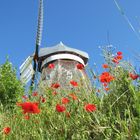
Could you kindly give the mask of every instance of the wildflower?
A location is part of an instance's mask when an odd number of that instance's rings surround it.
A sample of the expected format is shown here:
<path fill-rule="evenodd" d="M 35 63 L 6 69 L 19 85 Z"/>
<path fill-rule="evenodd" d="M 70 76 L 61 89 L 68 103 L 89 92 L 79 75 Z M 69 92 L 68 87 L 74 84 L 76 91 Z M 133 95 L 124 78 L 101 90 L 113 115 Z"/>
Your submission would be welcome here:
<path fill-rule="evenodd" d="M 59 112 L 64 112 L 66 109 L 64 105 L 57 104 L 56 107 L 56 111 Z"/>
<path fill-rule="evenodd" d="M 76 81 L 72 80 L 71 79 L 70 83 L 72 86 L 77 87 L 78 85 L 78 83 Z"/>
<path fill-rule="evenodd" d="M 102 67 L 106 69 L 107 68 L 109 68 L 108 64 L 103 64 Z"/>
<path fill-rule="evenodd" d="M 23 112 L 24 114 L 28 113 L 35 114 L 39 114 L 40 113 L 40 109 L 38 107 L 38 103 L 34 102 L 26 102 L 22 103 L 18 103 L 17 105 L 22 107 Z"/>
<path fill-rule="evenodd" d="M 119 63 L 118 59 L 114 58 L 113 58 L 112 62 L 116 63 L 117 65 Z"/>
<path fill-rule="evenodd" d="M 109 85 L 107 83 L 103 83 L 103 86 L 106 87 Z"/>
<path fill-rule="evenodd" d="M 32 93 L 32 97 L 33 95 L 34 97 L 39 95 L 38 94 L 36 91 Z"/>
<path fill-rule="evenodd" d="M 87 112 L 92 112 L 96 110 L 96 106 L 93 104 L 86 104 L 84 107 Z"/>
<path fill-rule="evenodd" d="M 40 99 L 41 102 L 43 103 L 47 102 L 46 101 L 45 97 L 41 96 Z"/>
<path fill-rule="evenodd" d="M 55 91 L 52 92 L 53 95 L 57 95 L 58 93 Z"/>
<path fill-rule="evenodd" d="M 135 79 L 139 78 L 139 76 L 140 75 L 136 74 L 129 73 L 129 77 L 130 76 L 132 80 L 137 80 Z"/>
<path fill-rule="evenodd" d="M 122 61 L 123 55 L 122 57 L 122 52 L 117 52 L 117 56 L 114 57 L 112 61 L 117 64 L 118 64 L 121 59 Z"/>
<path fill-rule="evenodd" d="M 108 91 L 109 91 L 109 88 L 106 88 L 103 90 Z"/>
<path fill-rule="evenodd" d="M 116 56 L 117 61 L 118 60 L 120 60 L 124 57 L 120 55 Z"/>
<path fill-rule="evenodd" d="M 27 99 L 29 98 L 25 95 L 23 95 L 22 98 L 26 100 Z"/>
<path fill-rule="evenodd" d="M 57 88 L 56 89 L 60 87 L 60 84 L 56 83 L 54 83 L 50 86 L 53 88 Z"/>
<path fill-rule="evenodd" d="M 122 55 L 122 52 L 118 51 L 120 52 L 117 52 L 118 57 L 119 56 Z"/>
<path fill-rule="evenodd" d="M 30 118 L 30 116 L 29 115 L 25 115 L 24 118 L 25 120 L 29 120 Z"/>
<path fill-rule="evenodd" d="M 6 127 L 3 129 L 3 133 L 6 134 L 6 135 L 10 133 L 11 129 L 10 127 Z"/>
<path fill-rule="evenodd" d="M 72 93 L 67 96 L 71 97 L 73 100 L 77 100 L 79 98 L 74 94 Z"/>
<path fill-rule="evenodd" d="M 80 64 L 75 65 L 77 66 L 77 69 L 82 70 L 84 69 L 84 65 L 79 63 Z"/>
<path fill-rule="evenodd" d="M 48 68 L 53 69 L 54 69 L 55 65 L 52 63 L 51 62 L 48 66 Z"/>
<path fill-rule="evenodd" d="M 62 104 L 67 104 L 71 101 L 67 98 L 62 98 L 61 102 L 62 100 Z"/>
<path fill-rule="evenodd" d="M 99 77 L 100 82 L 104 83 L 108 83 L 112 81 L 113 79 L 114 81 L 114 77 L 108 72 L 103 72 Z"/>

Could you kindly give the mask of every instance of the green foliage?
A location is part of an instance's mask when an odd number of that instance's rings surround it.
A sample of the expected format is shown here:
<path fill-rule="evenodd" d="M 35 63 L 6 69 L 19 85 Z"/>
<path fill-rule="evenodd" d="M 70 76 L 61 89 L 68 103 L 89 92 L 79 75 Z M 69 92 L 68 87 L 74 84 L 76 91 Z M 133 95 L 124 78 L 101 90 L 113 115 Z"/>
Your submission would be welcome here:
<path fill-rule="evenodd" d="M 22 91 L 23 93 L 23 88 L 21 83 L 20 82 L 17 78 L 16 74 L 16 70 L 13 68 L 11 63 L 7 60 L 4 64 L 0 66 L 0 103 L 5 107 L 9 106 L 13 106 L 17 100 L 18 97 L 21 96 Z"/>
<path fill-rule="evenodd" d="M 47 87 L 40 83 L 38 94 L 31 94 L 29 98 L 24 100 L 27 102 L 37 102 L 39 106 L 40 112 L 39 114 L 34 114 L 30 113 L 24 114 L 22 108 L 19 106 L 14 106 L 14 109 L 10 111 L 4 111 L 0 117 L 0 127 L 1 131 L 0 135 L 0 139 L 13 140 L 11 139 L 20 140 L 72 140 L 136 140 L 140 140 L 140 85 L 139 87 L 140 79 L 132 79 L 129 75 L 130 71 L 131 73 L 133 69 L 132 66 L 129 72 L 129 67 L 126 62 L 120 62 L 117 64 L 111 63 L 112 56 L 110 53 L 105 61 L 109 65 L 108 69 L 104 69 L 104 71 L 109 72 L 115 79 L 108 83 L 107 82 L 109 90 L 106 91 L 104 86 L 100 81 L 100 75 L 96 75 L 96 73 L 93 75 L 95 83 L 99 82 L 98 84 L 93 85 L 93 90 L 89 93 L 84 90 L 82 86 L 74 87 L 74 91 L 66 91 L 63 89 L 52 89 L 51 87 Z M 56 104 L 62 104 L 62 97 L 67 97 L 70 101 L 69 103 L 64 105 L 66 109 L 64 112 L 60 112 L 56 111 Z M 88 112 L 85 108 L 85 104 L 95 104 L 97 109 L 92 112 Z M 3 134 L 3 128 L 10 127 L 12 131 L 7 135 Z M 78 98 L 74 100 L 69 96 L 72 93 Z M 19 84 L 17 88 L 22 91 Z M 46 101 L 40 101 L 43 97 Z M 4 87 L 7 89 L 9 87 Z M 54 95 L 54 90 L 56 92 Z M 111 60 L 109 57 L 110 54 Z M 14 77 L 16 78 L 16 74 Z"/>

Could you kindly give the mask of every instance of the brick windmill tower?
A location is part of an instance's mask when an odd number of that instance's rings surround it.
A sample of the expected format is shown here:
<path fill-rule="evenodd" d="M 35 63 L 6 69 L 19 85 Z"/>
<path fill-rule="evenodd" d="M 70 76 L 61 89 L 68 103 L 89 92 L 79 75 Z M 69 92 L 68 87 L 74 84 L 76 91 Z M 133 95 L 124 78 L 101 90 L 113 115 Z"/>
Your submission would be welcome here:
<path fill-rule="evenodd" d="M 35 52 L 32 57 L 30 55 L 20 67 L 20 69 L 21 81 L 26 84 L 30 81 L 31 81 L 31 86 L 35 85 L 36 82 L 36 74 L 37 76 L 39 72 L 41 74 L 39 82 L 41 82 L 45 85 L 49 87 L 53 84 L 58 83 L 64 89 L 71 89 L 70 82 L 72 81 L 76 82 L 80 85 L 85 89 L 90 89 L 90 83 L 88 79 L 88 77 L 85 71 L 85 67 L 87 64 L 89 57 L 87 53 L 67 46 L 65 45 L 61 42 L 55 46 L 43 48 L 40 48 L 41 44 L 41 40 L 43 24 L 43 0 L 39 0 L 39 11 L 38 24 L 36 42 Z M 36 84 L 37 86 L 39 83 Z"/>

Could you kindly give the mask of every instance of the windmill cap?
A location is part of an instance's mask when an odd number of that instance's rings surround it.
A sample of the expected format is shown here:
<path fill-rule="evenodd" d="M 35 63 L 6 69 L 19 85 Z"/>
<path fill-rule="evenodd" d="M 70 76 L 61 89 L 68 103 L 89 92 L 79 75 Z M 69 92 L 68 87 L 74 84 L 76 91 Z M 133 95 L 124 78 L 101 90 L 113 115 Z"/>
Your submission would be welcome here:
<path fill-rule="evenodd" d="M 83 59 L 85 64 L 86 65 L 89 58 L 88 54 L 86 52 L 73 48 L 71 48 L 65 45 L 61 42 L 60 43 L 56 45 L 51 47 L 41 48 L 39 52 L 39 58 L 45 58 L 43 57 L 47 58 L 49 56 L 54 55 L 60 53 L 68 53 L 77 55 Z"/>

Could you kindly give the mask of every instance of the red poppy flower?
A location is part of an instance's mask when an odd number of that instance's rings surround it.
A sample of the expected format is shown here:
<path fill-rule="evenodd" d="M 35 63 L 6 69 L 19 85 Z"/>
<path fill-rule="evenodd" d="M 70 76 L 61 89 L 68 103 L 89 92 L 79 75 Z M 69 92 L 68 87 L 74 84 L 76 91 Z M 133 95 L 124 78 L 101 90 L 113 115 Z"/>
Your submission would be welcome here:
<path fill-rule="evenodd" d="M 36 91 L 32 93 L 32 97 L 33 95 L 34 97 L 39 95 L 38 94 Z"/>
<path fill-rule="evenodd" d="M 11 129 L 10 127 L 6 127 L 3 129 L 3 133 L 6 134 L 6 135 L 10 133 Z"/>
<path fill-rule="evenodd" d="M 46 102 L 46 98 L 42 96 L 41 95 L 40 100 L 43 104 L 44 103 Z"/>
<path fill-rule="evenodd" d="M 119 63 L 118 59 L 114 58 L 113 58 L 112 62 L 116 63 L 117 65 Z"/>
<path fill-rule="evenodd" d="M 122 52 L 118 51 L 120 52 L 117 52 L 117 55 L 122 55 Z"/>
<path fill-rule="evenodd" d="M 71 97 L 73 100 L 77 100 L 79 98 L 74 94 L 72 93 L 67 96 Z"/>
<path fill-rule="evenodd" d="M 61 102 L 62 100 L 62 104 L 67 104 L 71 101 L 67 98 L 62 98 Z"/>
<path fill-rule="evenodd" d="M 53 88 L 57 88 L 56 89 L 60 87 L 60 84 L 56 83 L 54 83 L 50 86 Z"/>
<path fill-rule="evenodd" d="M 54 69 L 55 65 L 52 63 L 51 62 L 48 66 L 48 68 L 53 69 Z"/>
<path fill-rule="evenodd" d="M 102 67 L 106 69 L 107 68 L 109 68 L 108 64 L 103 64 Z"/>
<path fill-rule="evenodd" d="M 108 83 L 112 81 L 113 79 L 114 81 L 114 77 L 108 72 L 103 72 L 99 77 L 100 82 L 104 83 Z"/>
<path fill-rule="evenodd" d="M 140 75 L 136 74 L 129 73 L 129 77 L 130 76 L 132 80 L 137 80 L 135 79 L 139 78 L 139 76 Z"/>
<path fill-rule="evenodd" d="M 79 84 L 75 81 L 74 80 L 70 81 L 70 84 L 75 87 L 79 86 L 77 85 Z"/>
<path fill-rule="evenodd" d="M 118 60 L 120 60 L 124 57 L 120 55 L 116 56 L 117 61 Z"/>
<path fill-rule="evenodd" d="M 57 104 L 56 107 L 56 111 L 59 112 L 64 112 L 66 109 L 64 105 Z"/>
<path fill-rule="evenodd" d="M 75 65 L 77 66 L 77 69 L 82 70 L 84 69 L 84 65 L 79 63 L 80 64 Z"/>
<path fill-rule="evenodd" d="M 86 104 L 84 107 L 87 112 L 92 112 L 96 110 L 96 106 L 93 104 Z"/>
<path fill-rule="evenodd" d="M 18 106 L 21 106 L 24 114 L 28 113 L 35 114 L 39 114 L 40 113 L 40 109 L 38 107 L 38 103 L 34 102 L 25 102 L 23 103 L 18 103 Z"/>

